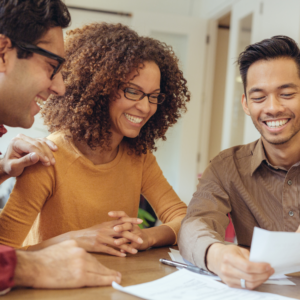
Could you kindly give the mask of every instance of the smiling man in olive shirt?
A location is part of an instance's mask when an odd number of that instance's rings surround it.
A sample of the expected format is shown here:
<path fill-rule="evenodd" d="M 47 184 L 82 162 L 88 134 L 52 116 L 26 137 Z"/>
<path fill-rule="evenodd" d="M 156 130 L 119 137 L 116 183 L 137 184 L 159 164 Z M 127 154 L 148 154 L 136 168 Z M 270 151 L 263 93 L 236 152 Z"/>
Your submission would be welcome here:
<path fill-rule="evenodd" d="M 227 214 L 231 215 L 239 245 L 250 247 L 254 226 L 274 231 L 296 231 L 300 223 L 299 211 L 300 205 L 298 190 L 300 186 L 299 174 L 300 170 L 300 51 L 296 43 L 290 38 L 283 36 L 277 36 L 249 46 L 240 54 L 238 62 L 245 93 L 242 97 L 242 105 L 246 114 L 250 116 L 261 137 L 258 141 L 245 145 L 234 147 L 223 151 L 213 159 L 200 180 L 197 189 L 189 206 L 179 234 L 179 245 L 180 251 L 184 258 L 198 266 L 209 270 L 219 275 L 224 282 L 232 287 L 253 289 L 263 283 L 274 271 L 268 263 L 254 263 L 249 261 L 249 251 L 235 245 L 224 245 L 225 230 L 229 222 Z"/>

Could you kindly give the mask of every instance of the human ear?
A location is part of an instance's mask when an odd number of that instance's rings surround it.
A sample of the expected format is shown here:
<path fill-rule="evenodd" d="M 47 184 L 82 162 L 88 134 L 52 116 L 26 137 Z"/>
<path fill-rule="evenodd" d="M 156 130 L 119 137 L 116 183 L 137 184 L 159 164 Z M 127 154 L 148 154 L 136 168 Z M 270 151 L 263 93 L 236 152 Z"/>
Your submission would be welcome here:
<path fill-rule="evenodd" d="M 4 35 L 2 34 L 0 34 L 0 72 L 2 72 L 6 71 L 7 66 L 6 57 L 9 50 L 11 50 L 12 44 L 10 39 Z"/>
<path fill-rule="evenodd" d="M 247 99 L 244 93 L 242 96 L 242 97 L 241 101 L 244 112 L 249 116 L 250 116 L 250 114 L 248 106 Z"/>

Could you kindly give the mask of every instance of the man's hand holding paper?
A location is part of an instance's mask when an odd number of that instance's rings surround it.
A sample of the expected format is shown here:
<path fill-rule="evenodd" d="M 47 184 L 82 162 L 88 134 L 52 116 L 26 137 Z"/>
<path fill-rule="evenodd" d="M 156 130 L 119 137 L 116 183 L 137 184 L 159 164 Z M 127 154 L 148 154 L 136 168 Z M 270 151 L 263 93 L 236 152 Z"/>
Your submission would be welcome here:
<path fill-rule="evenodd" d="M 270 276 L 274 274 L 274 269 L 268 263 L 254 262 L 249 261 L 249 256 L 250 254 L 248 250 L 234 245 L 225 245 L 220 243 L 216 243 L 211 245 L 208 251 L 207 256 L 207 266 L 209 270 L 217 274 L 228 286 L 236 288 L 241 288 L 241 279 L 245 279 L 245 284 L 247 289 L 254 289 L 261 284 L 267 280 Z"/>

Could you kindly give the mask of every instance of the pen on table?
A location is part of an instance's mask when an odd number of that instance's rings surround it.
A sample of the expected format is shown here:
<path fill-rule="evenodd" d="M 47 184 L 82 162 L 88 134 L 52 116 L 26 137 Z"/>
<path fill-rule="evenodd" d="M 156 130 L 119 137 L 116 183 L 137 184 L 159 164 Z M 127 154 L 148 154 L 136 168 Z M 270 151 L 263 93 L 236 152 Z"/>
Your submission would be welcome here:
<path fill-rule="evenodd" d="M 159 259 L 160 262 L 167 265 L 175 267 L 184 268 L 190 271 L 200 274 L 204 275 L 215 276 L 214 274 L 210 273 L 210 272 L 198 267 L 191 265 L 189 265 L 173 261 L 172 261 L 165 259 Z"/>

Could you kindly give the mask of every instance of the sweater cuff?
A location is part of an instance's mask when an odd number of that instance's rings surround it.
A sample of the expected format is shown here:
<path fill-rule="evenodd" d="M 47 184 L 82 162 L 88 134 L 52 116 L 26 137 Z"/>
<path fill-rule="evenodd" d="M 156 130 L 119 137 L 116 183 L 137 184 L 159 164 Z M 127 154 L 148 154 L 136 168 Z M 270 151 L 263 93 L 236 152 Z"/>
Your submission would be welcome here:
<path fill-rule="evenodd" d="M 8 292 L 10 288 L 14 286 L 14 274 L 17 262 L 16 252 L 13 248 L 6 246 L 0 245 L 0 293 L 4 293 Z"/>
<path fill-rule="evenodd" d="M 175 245 L 177 244 L 178 231 L 179 232 L 181 224 L 182 221 L 185 216 L 181 216 L 179 217 L 178 217 L 171 221 L 160 225 L 160 226 L 164 226 L 163 225 L 170 227 L 168 228 L 171 228 L 175 235 L 175 242 L 172 244 Z"/>
<path fill-rule="evenodd" d="M 170 226 L 167 224 L 162 224 L 159 226 L 167 226 L 174 232 L 175 236 L 175 242 L 171 245 L 175 246 L 173 245 L 177 245 L 177 234 L 175 230 Z"/>

